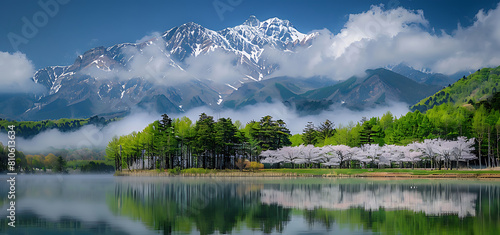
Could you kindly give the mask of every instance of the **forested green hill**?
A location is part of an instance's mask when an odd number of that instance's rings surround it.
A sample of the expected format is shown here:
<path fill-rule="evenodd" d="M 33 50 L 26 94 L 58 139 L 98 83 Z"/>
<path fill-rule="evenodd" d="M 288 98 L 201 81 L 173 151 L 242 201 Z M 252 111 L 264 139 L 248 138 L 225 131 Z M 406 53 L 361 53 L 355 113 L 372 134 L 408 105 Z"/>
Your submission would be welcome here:
<path fill-rule="evenodd" d="M 413 110 L 418 110 L 423 112 L 435 106 L 446 103 L 452 103 L 457 105 L 472 104 L 485 100 L 493 96 L 493 94 L 499 91 L 500 75 L 500 66 L 495 68 L 484 68 L 466 77 L 465 76 L 455 83 L 444 88 L 433 95 L 422 100 L 410 108 Z"/>
<path fill-rule="evenodd" d="M 44 131 L 52 129 L 56 129 L 62 132 L 74 131 L 85 125 L 91 124 L 104 126 L 115 119 L 111 119 L 107 120 L 102 117 L 94 116 L 86 119 L 65 119 L 67 118 L 56 120 L 28 121 L 13 121 L 0 119 L 0 132 L 6 132 L 8 126 L 12 125 L 16 126 L 15 130 L 16 132 L 16 136 L 19 137 L 30 138 Z"/>

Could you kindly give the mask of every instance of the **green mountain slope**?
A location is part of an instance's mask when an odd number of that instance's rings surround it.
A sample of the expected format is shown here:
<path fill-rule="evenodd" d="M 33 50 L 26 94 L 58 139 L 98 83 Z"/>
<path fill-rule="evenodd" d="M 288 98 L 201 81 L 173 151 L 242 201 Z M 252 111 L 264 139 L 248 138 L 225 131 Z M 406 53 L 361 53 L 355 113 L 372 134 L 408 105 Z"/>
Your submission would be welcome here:
<path fill-rule="evenodd" d="M 241 108 L 247 105 L 251 105 L 262 102 L 284 102 L 289 100 L 300 99 L 300 94 L 301 94 L 310 90 L 325 86 L 331 85 L 335 81 L 318 78 L 305 79 L 286 77 L 277 77 L 257 82 L 249 82 L 244 84 L 230 95 L 224 99 L 223 106 L 227 108 Z"/>
<path fill-rule="evenodd" d="M 308 97 L 308 98 L 316 100 L 325 99 L 332 95 L 332 93 L 334 93 L 338 91 L 345 94 L 351 90 L 355 84 L 357 80 L 357 78 L 356 77 L 352 77 L 338 84 L 317 89 L 309 91 L 303 94 L 304 97 Z"/>
<path fill-rule="evenodd" d="M 484 68 L 466 77 L 465 76 L 450 86 L 444 88 L 433 95 L 423 99 L 411 107 L 412 110 L 418 110 L 423 112 L 437 105 L 445 103 L 453 103 L 457 105 L 462 105 L 467 103 L 478 102 L 485 100 L 490 97 L 499 90 L 500 76 L 500 66 L 495 68 Z"/>
<path fill-rule="evenodd" d="M 373 70 L 367 70 L 365 77 L 352 77 L 338 84 L 309 91 L 301 95 L 305 98 L 313 100 L 328 100 L 334 103 L 341 103 L 347 107 L 357 109 L 362 109 L 377 104 L 383 104 L 390 100 L 404 102 L 412 104 L 427 96 L 436 92 L 439 88 L 438 86 L 422 84 L 399 74 L 385 69 L 375 69 Z"/>
<path fill-rule="evenodd" d="M 433 94 L 441 88 L 439 86 L 422 84 L 397 73 L 384 69 L 366 70 L 366 75 L 361 77 L 352 77 L 342 82 L 333 85 L 325 83 L 321 84 L 316 80 L 309 81 L 284 77 L 271 79 L 265 81 L 245 84 L 226 98 L 223 104 L 225 108 L 240 108 L 245 106 L 262 102 L 283 102 L 285 105 L 293 107 L 298 111 L 307 114 L 318 112 L 329 108 L 333 104 L 338 104 L 351 109 L 360 110 L 380 104 L 383 105 L 391 101 L 404 102 L 410 104 L 414 104 L 423 98 Z M 314 83 L 316 87 L 312 86 Z"/>

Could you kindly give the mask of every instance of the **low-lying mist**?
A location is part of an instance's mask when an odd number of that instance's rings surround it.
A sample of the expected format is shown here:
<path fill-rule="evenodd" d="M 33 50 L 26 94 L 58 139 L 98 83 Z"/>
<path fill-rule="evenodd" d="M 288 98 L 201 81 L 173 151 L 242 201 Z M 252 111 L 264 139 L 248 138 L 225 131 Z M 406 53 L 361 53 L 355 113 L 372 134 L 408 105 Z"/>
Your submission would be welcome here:
<path fill-rule="evenodd" d="M 94 125 L 88 125 L 82 127 L 76 131 L 70 132 L 62 132 L 56 129 L 45 131 L 29 139 L 18 137 L 16 139 L 16 149 L 29 154 L 47 153 L 55 149 L 70 149 L 93 148 L 101 149 L 106 147 L 113 136 L 117 136 L 126 135 L 134 131 L 140 131 L 153 121 L 159 119 L 160 115 L 150 114 L 143 112 L 137 112 L 126 117 L 119 121 L 113 122 L 104 127 L 98 127 Z M 0 141 L 5 145 L 7 142 L 7 135 L 4 133 L 0 133 Z"/>
<path fill-rule="evenodd" d="M 168 114 L 172 118 L 178 118 L 185 116 L 191 119 L 195 123 L 201 113 L 205 113 L 214 117 L 215 120 L 224 117 L 229 117 L 234 121 L 238 120 L 244 125 L 252 120 L 259 121 L 263 116 L 270 115 L 275 120 L 281 119 L 285 121 L 289 130 L 294 134 L 301 133 L 307 122 L 313 122 L 316 126 L 328 119 L 334 122 L 337 127 L 340 124 L 347 124 L 351 121 L 356 122 L 360 121 L 363 117 L 380 117 L 389 110 L 396 117 L 406 114 L 409 111 L 407 103 L 397 103 L 393 102 L 386 106 L 378 106 L 371 109 L 360 111 L 355 111 L 340 107 L 334 108 L 330 111 L 324 111 L 316 115 L 300 115 L 294 110 L 287 107 L 281 103 L 264 103 L 248 106 L 240 110 L 223 110 L 217 111 L 207 107 L 201 107 L 193 109 L 181 114 Z M 17 149 L 28 154 L 32 154 L 45 153 L 55 149 L 105 148 L 113 136 L 117 136 L 126 135 L 134 131 L 141 131 L 149 124 L 156 120 L 161 119 L 161 114 L 142 111 L 137 111 L 119 121 L 113 122 L 104 127 L 100 128 L 93 125 L 85 126 L 74 132 L 61 132 L 55 129 L 49 130 L 41 133 L 30 139 L 16 138 L 16 145 Z M 4 133 L 0 133 L 0 142 L 6 145 L 8 136 Z"/>

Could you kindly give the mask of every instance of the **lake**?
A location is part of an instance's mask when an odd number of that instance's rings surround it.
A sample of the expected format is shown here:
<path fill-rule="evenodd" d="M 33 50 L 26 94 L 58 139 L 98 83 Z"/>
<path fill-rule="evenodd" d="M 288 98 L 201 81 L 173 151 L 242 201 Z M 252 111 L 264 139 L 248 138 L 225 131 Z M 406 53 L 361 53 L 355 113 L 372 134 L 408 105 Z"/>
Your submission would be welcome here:
<path fill-rule="evenodd" d="M 3 174 L 1 188 L 1 214 L 0 234 L 132 234 L 136 235 L 159 234 L 396 234 L 500 234 L 500 181 L 408 179 L 397 180 L 373 179 L 301 178 L 206 178 L 172 177 L 167 178 L 149 177 L 114 177 L 110 175 L 24 175 L 16 177 L 16 228 L 9 227 L 7 218 L 9 205 L 7 176 Z"/>

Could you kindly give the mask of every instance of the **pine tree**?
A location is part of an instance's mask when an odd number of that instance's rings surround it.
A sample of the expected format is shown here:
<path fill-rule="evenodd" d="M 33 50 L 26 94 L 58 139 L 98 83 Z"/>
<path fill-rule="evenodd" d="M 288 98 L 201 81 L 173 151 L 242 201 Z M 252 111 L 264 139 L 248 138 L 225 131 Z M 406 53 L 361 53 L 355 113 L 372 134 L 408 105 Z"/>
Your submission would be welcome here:
<path fill-rule="evenodd" d="M 219 165 L 221 169 L 233 168 L 230 164 L 230 156 L 235 156 L 235 150 L 236 144 L 240 141 L 237 137 L 237 132 L 238 132 L 237 128 L 233 124 L 231 118 L 221 118 L 216 122 L 214 127 L 215 133 L 215 142 L 217 153 L 221 156 L 219 160 Z"/>
<path fill-rule="evenodd" d="M 195 131 L 196 133 L 194 139 L 194 145 L 198 154 L 201 158 L 202 168 L 209 168 L 208 164 L 208 160 L 210 160 L 206 158 L 211 158 L 212 162 L 210 167 L 215 167 L 215 159 L 213 159 L 214 149 L 215 151 L 214 127 L 215 121 L 214 123 L 213 117 L 206 114 L 202 113 L 199 118 L 195 125 Z"/>
<path fill-rule="evenodd" d="M 304 145 L 314 145 L 318 142 L 318 138 L 317 140 L 319 134 L 317 130 L 315 128 L 313 123 L 312 122 L 308 122 L 305 128 L 304 130 L 303 128 L 302 140 L 304 141 Z"/>
<path fill-rule="evenodd" d="M 317 130 L 319 133 L 319 137 L 324 140 L 334 135 L 336 131 L 335 128 L 335 124 L 331 121 L 327 119 L 326 118 L 325 122 L 321 123 Z"/>

